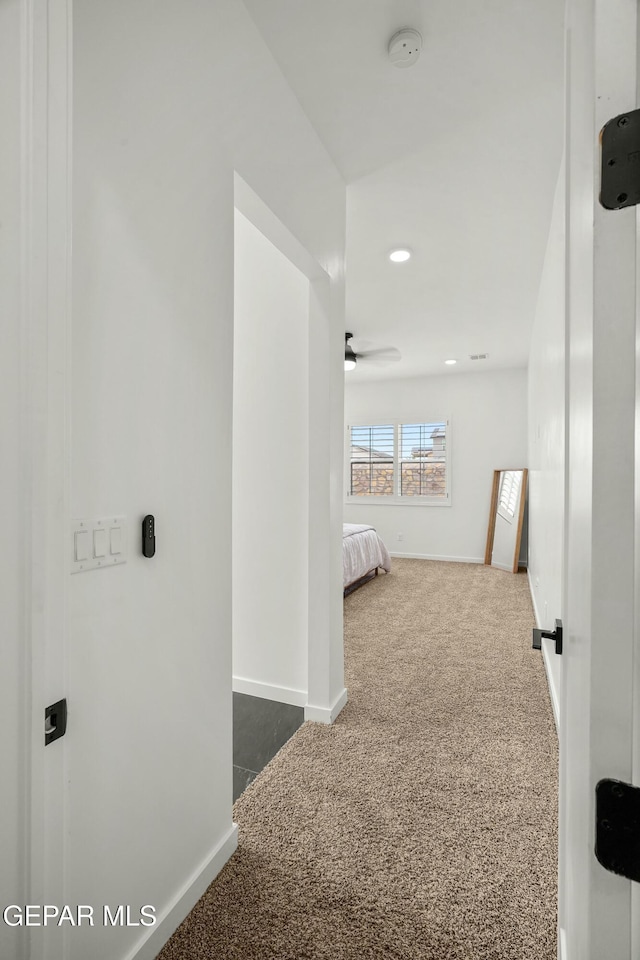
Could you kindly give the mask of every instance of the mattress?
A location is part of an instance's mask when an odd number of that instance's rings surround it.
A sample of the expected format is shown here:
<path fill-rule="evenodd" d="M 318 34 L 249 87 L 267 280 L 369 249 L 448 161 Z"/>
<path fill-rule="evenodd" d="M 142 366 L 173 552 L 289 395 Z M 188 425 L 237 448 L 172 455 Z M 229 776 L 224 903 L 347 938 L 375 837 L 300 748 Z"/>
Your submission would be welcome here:
<path fill-rule="evenodd" d="M 372 526 L 364 524 L 352 524 L 344 523 L 343 528 L 343 586 L 346 587 L 363 577 L 368 573 L 380 567 L 389 573 L 391 566 L 390 557 L 387 548 Z"/>

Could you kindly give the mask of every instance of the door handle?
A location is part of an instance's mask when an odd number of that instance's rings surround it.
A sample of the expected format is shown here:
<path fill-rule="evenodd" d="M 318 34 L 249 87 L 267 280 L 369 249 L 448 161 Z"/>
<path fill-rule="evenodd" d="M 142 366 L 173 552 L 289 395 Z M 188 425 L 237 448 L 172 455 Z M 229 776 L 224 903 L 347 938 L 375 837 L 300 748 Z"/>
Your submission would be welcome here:
<path fill-rule="evenodd" d="M 555 653 L 561 655 L 563 651 L 563 626 L 560 618 L 555 620 L 556 627 L 554 631 L 547 631 L 537 628 L 533 628 L 533 649 L 542 650 L 542 638 L 550 639 L 555 641 Z"/>

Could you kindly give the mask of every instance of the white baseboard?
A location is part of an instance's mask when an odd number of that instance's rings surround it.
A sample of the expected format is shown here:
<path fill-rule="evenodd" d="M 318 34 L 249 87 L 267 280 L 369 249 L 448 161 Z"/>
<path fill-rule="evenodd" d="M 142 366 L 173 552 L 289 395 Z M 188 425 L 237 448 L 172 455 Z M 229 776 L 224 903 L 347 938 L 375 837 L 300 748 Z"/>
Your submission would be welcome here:
<path fill-rule="evenodd" d="M 444 555 L 437 555 L 394 552 L 390 551 L 390 557 L 395 558 L 420 559 L 453 562 L 481 564 L 484 563 L 484 557 L 463 557 Z"/>
<path fill-rule="evenodd" d="M 567 948 L 566 937 L 566 932 L 564 928 L 560 928 L 559 945 L 559 960 L 569 960 L 569 956 Z"/>
<path fill-rule="evenodd" d="M 556 656 L 555 652 L 554 641 L 542 638 L 542 650 L 543 660 L 549 688 L 550 696 L 556 729 L 558 736 L 560 735 L 560 715 L 559 692 L 553 670 L 551 666 L 552 661 L 551 658 Z M 543 626 L 541 621 L 531 578 L 531 573 L 527 571 L 529 585 L 536 625 L 539 629 Z"/>
<path fill-rule="evenodd" d="M 238 828 L 234 822 L 231 827 L 202 863 L 175 896 L 154 927 L 149 929 L 143 936 L 136 947 L 127 955 L 126 960 L 153 960 L 181 923 L 186 917 L 235 851 L 238 844 Z"/>
<path fill-rule="evenodd" d="M 321 707 L 308 704 L 305 707 L 305 721 L 311 721 L 328 724 L 332 724 L 335 720 L 347 702 L 348 696 L 348 692 L 345 687 L 334 701 L 331 707 Z"/>
<path fill-rule="evenodd" d="M 542 622 L 540 617 L 535 594 L 531 578 L 531 574 L 529 570 L 527 573 L 529 585 L 530 592 L 534 613 L 535 621 L 538 628 L 542 628 Z"/>
<path fill-rule="evenodd" d="M 240 677 L 233 676 L 231 689 L 235 692 L 301 707 L 306 706 L 308 695 L 306 691 L 272 685 Z"/>

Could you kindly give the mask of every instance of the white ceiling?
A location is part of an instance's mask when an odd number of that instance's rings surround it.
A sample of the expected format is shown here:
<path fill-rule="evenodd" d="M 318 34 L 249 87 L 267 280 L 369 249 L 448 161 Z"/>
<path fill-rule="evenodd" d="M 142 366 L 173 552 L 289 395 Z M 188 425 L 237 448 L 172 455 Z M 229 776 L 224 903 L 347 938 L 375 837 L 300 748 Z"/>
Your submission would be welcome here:
<path fill-rule="evenodd" d="M 299 101 L 347 183 L 347 327 L 356 337 L 399 348 L 403 360 L 381 367 L 361 363 L 347 381 L 522 366 L 526 360 L 561 153 L 564 2 L 558 0 L 274 0 L 244 0 L 247 7 Z M 423 36 L 423 53 L 414 68 L 398 69 L 389 62 L 386 51 L 389 37 L 402 26 L 416 27 Z M 414 255 L 407 264 L 390 264 L 387 254 L 395 246 L 410 246 Z M 488 361 L 469 361 L 469 353 L 488 352 Z M 458 365 L 447 368 L 443 361 L 452 356 Z"/>

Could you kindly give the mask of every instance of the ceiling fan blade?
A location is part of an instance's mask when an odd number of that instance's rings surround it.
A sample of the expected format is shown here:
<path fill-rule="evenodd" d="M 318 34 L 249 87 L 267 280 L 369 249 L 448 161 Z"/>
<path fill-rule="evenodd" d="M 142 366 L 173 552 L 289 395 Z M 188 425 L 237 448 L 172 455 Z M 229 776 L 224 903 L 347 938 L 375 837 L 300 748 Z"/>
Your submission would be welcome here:
<path fill-rule="evenodd" d="M 356 354 L 363 353 L 376 348 L 377 344 L 374 342 L 356 337 L 354 337 L 349 340 L 349 344 Z"/>
<path fill-rule="evenodd" d="M 387 367 L 391 364 L 389 360 L 383 360 L 376 358 L 368 359 L 370 358 L 365 358 L 362 362 L 367 367 L 378 367 L 382 368 Z M 396 360 L 401 358 L 393 358 Z"/>
<path fill-rule="evenodd" d="M 391 347 L 384 347 L 363 352 L 355 351 L 359 361 L 361 360 L 375 362 L 393 362 L 398 361 L 402 358 L 400 352 L 397 348 Z"/>

